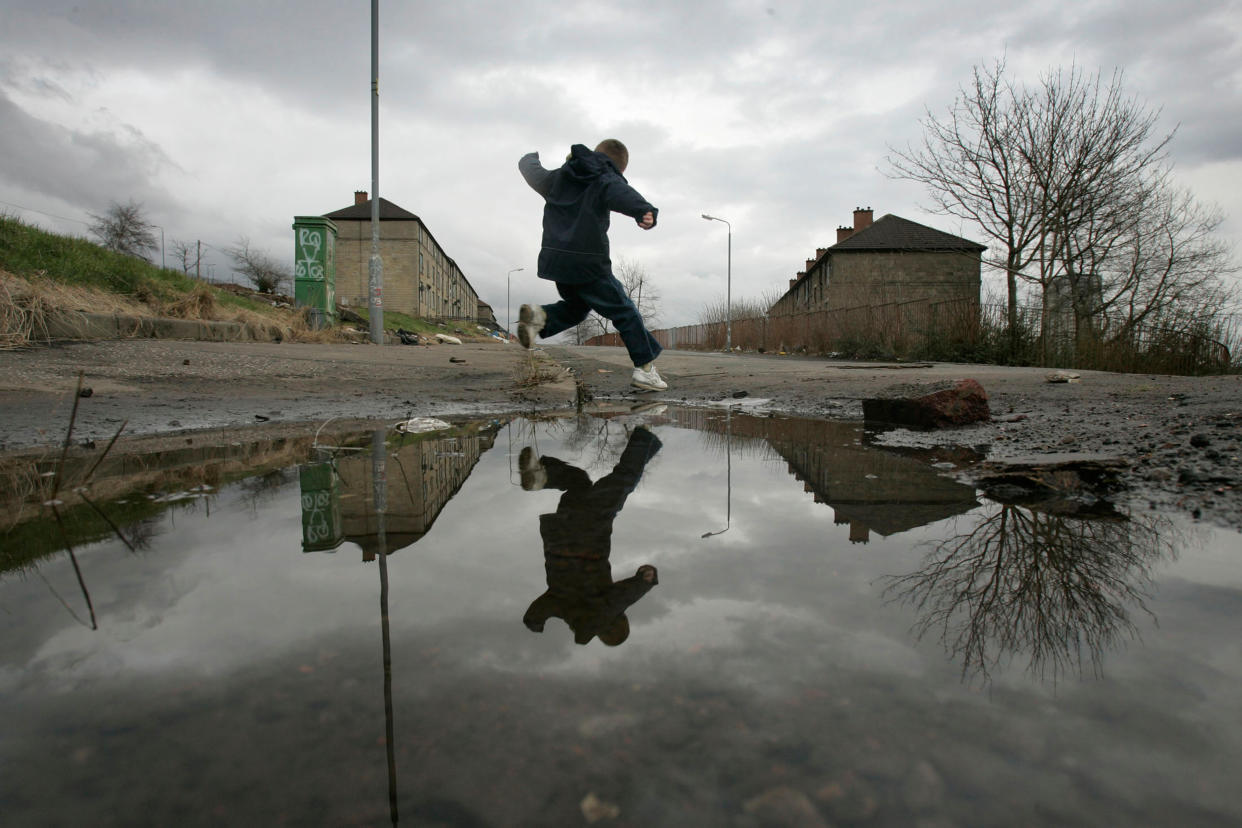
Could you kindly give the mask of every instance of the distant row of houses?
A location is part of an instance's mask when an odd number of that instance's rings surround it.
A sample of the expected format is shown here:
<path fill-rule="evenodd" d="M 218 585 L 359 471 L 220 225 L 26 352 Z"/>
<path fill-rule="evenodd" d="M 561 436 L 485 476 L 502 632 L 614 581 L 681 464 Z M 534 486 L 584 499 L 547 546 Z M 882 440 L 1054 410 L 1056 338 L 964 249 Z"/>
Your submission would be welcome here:
<path fill-rule="evenodd" d="M 805 268 L 790 280 L 788 289 L 769 311 L 770 315 L 785 315 L 826 310 L 844 310 L 862 305 L 938 303 L 963 300 L 979 302 L 981 283 L 981 257 L 987 246 L 890 214 L 874 221 L 872 208 L 855 208 L 853 227 L 839 226 L 835 245 L 817 249 L 813 258 L 806 259 Z"/>
<path fill-rule="evenodd" d="M 949 302 L 980 303 L 982 244 L 890 214 L 874 221 L 871 207 L 854 209 L 853 225 L 837 227 L 836 244 L 816 250 L 768 312 L 773 317 L 883 305 L 926 306 Z M 491 329 L 499 329 L 491 305 L 483 301 L 460 268 L 417 215 L 383 198 L 379 199 L 380 253 L 383 262 L 384 308 L 430 319 L 476 320 Z M 369 294 L 371 242 L 371 203 L 366 192 L 356 191 L 352 205 L 323 215 L 337 226 L 335 302 L 344 307 L 367 307 Z"/>
<path fill-rule="evenodd" d="M 457 263 L 439 243 L 419 216 L 381 197 L 379 201 L 379 251 L 383 264 L 383 308 L 422 318 L 446 320 L 472 320 L 491 328 L 497 327 L 491 306 L 482 300 Z M 355 191 L 353 205 L 323 215 L 337 227 L 335 291 L 336 301 L 342 307 L 367 308 L 370 279 L 369 266 L 372 242 L 371 219 L 372 206 L 367 191 Z"/>

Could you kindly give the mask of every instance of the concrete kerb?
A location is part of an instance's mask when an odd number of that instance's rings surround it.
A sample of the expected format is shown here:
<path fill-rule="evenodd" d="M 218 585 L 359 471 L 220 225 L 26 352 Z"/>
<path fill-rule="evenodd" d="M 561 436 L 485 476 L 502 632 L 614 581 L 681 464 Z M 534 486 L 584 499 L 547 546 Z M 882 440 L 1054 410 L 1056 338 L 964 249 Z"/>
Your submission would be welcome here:
<path fill-rule="evenodd" d="M 185 340 L 259 342 L 278 341 L 282 338 L 278 329 L 272 326 L 265 329 L 239 322 L 194 320 L 69 311 L 48 315 L 44 330 L 49 341 L 130 339 L 152 338 Z"/>

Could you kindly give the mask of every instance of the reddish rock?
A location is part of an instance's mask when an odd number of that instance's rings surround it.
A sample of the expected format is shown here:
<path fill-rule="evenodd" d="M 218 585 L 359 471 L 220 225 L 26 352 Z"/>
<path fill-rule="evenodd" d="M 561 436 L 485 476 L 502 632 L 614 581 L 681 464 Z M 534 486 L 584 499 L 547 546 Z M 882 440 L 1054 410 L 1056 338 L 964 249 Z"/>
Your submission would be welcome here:
<path fill-rule="evenodd" d="M 926 430 L 965 425 L 990 420 L 990 414 L 987 393 L 977 381 L 965 378 L 951 387 L 914 397 L 871 398 L 863 401 L 864 420 L 869 424 L 886 424 Z"/>

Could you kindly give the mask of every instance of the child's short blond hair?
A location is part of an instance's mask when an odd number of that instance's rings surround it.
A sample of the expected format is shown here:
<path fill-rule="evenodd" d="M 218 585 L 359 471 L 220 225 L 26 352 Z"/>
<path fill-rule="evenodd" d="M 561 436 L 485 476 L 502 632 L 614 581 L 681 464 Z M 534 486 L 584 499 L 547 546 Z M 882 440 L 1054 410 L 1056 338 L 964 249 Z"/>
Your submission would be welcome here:
<path fill-rule="evenodd" d="M 595 149 L 596 152 L 601 152 L 610 158 L 617 168 L 619 172 L 624 172 L 628 164 L 628 151 L 625 145 L 617 139 L 609 138 L 600 142 Z"/>

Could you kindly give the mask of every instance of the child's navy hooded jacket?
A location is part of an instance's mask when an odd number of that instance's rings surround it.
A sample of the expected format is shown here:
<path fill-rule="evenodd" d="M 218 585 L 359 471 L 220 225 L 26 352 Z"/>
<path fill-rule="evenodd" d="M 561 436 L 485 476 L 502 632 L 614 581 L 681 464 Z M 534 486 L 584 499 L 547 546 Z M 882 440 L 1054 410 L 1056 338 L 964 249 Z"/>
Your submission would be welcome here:
<path fill-rule="evenodd" d="M 659 211 L 629 185 L 608 156 L 578 143 L 571 147 L 570 158 L 558 169 L 550 171 L 542 167 L 537 153 L 526 154 L 519 162 L 519 169 L 528 184 L 545 199 L 542 245 L 538 261 L 538 276 L 558 282 L 581 283 L 612 277 L 608 233 L 611 212 L 615 211 L 639 220 L 648 212 L 657 215 Z"/>

